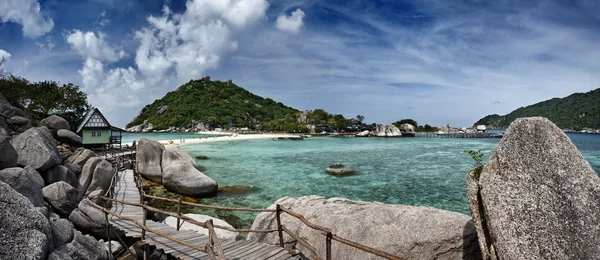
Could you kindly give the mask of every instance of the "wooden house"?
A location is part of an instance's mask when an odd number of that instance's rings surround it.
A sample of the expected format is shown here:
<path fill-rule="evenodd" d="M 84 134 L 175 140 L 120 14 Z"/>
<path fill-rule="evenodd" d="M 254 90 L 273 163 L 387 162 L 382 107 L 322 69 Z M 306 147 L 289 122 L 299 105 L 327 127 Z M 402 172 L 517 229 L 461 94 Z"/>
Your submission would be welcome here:
<path fill-rule="evenodd" d="M 112 145 L 121 145 L 122 134 L 125 130 L 111 125 L 101 112 L 98 108 L 93 108 L 87 112 L 77 129 L 77 133 L 81 136 L 84 147 L 93 148 L 106 148 Z"/>

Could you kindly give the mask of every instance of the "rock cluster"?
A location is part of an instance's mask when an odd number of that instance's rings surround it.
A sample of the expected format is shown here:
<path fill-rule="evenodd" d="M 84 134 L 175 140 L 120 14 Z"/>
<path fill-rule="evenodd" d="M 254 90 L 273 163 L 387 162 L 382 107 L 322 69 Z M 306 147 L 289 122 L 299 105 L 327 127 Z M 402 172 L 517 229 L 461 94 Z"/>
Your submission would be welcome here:
<path fill-rule="evenodd" d="M 600 208 L 600 179 L 570 140 L 556 125 L 543 117 L 517 119 L 509 127 L 479 176 L 468 175 L 468 196 L 484 259 L 600 259 L 600 219 L 598 215 Z"/>
<path fill-rule="evenodd" d="M 57 116 L 51 116 L 41 121 L 39 127 L 30 127 L 28 119 L 23 117 L 23 112 L 9 105 L 0 93 L 0 165 L 0 248 L 0 259 L 108 259 L 108 255 L 101 242 L 90 236 L 82 234 L 67 218 L 77 209 L 79 202 L 79 190 L 106 190 L 107 186 L 105 180 L 106 176 L 112 176 L 112 166 L 101 158 L 105 172 L 96 169 L 91 175 L 89 185 L 80 185 L 80 179 L 82 172 L 81 166 L 70 163 L 74 161 L 85 164 L 90 157 L 82 161 L 80 154 L 93 154 L 90 150 L 79 151 L 73 161 L 67 160 L 65 154 L 73 154 L 81 143 L 80 137 L 68 130 L 70 125 L 63 119 Z"/>
<path fill-rule="evenodd" d="M 389 124 L 378 124 L 376 125 L 376 129 L 372 134 L 371 132 L 371 136 L 386 137 L 398 137 L 402 136 L 401 132 L 400 131 L 396 126 Z"/>
<path fill-rule="evenodd" d="M 399 256 L 403 259 L 479 259 L 480 255 L 477 240 L 477 233 L 469 216 L 463 214 L 427 207 L 418 207 L 402 205 L 393 205 L 355 201 L 339 198 L 332 198 L 328 199 L 318 196 L 309 196 L 296 198 L 282 198 L 268 208 L 274 209 L 278 203 L 306 217 L 310 222 L 331 229 L 333 233 L 341 237 Z M 288 229 L 306 240 L 315 247 L 319 256 L 324 256 L 326 251 L 325 236 L 320 232 L 308 227 L 293 217 L 287 214 L 283 214 L 280 221 Z M 337 259 L 374 259 L 375 255 L 335 242 L 332 245 L 332 255 Z M 277 229 L 275 213 L 260 213 L 252 224 L 252 229 Z M 279 243 L 278 233 L 252 233 L 248 234 L 248 240 L 275 244 Z M 305 249 L 291 237 L 284 233 L 284 242 L 289 246 L 295 247 L 306 253 Z"/>
<path fill-rule="evenodd" d="M 402 124 L 399 129 L 403 137 L 404 136 L 409 136 L 413 137 L 416 135 L 415 126 L 411 125 L 413 124 L 404 123 L 406 124 Z"/>
<path fill-rule="evenodd" d="M 356 173 L 354 170 L 349 167 L 343 165 L 339 163 L 337 163 L 327 167 L 325 170 L 325 172 L 331 175 L 338 176 L 343 176 L 352 175 Z"/>
<path fill-rule="evenodd" d="M 148 139 L 141 139 L 137 145 L 136 158 L 136 162 L 137 172 L 146 178 L 155 182 L 162 184 L 167 190 L 181 194 L 191 196 L 203 196 L 216 194 L 218 187 L 216 182 L 198 170 L 198 167 L 194 159 L 184 152 L 179 150 L 166 150 L 162 144 Z"/>
<path fill-rule="evenodd" d="M 166 129 L 160 130 L 155 130 L 153 124 L 145 120 L 144 123 L 127 128 L 126 127 L 126 131 L 131 132 L 157 132 L 161 133 L 166 132 L 200 132 L 209 131 L 209 125 L 204 123 L 200 121 L 194 120 L 192 121 L 184 127 L 174 127 L 172 126 Z M 168 106 L 166 105 L 159 108 L 156 112 L 161 114 L 168 110 Z"/>

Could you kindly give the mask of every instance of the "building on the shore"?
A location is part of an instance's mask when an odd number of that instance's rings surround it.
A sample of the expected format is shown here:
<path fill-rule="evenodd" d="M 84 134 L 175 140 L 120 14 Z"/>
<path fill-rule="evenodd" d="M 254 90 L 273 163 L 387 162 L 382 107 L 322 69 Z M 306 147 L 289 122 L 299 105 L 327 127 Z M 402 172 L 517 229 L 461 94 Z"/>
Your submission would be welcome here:
<path fill-rule="evenodd" d="M 93 108 L 87 112 L 77 129 L 77 133 L 81 136 L 84 147 L 91 148 L 106 148 L 112 145 L 121 145 L 122 134 L 125 130 L 111 125 L 98 108 Z"/>

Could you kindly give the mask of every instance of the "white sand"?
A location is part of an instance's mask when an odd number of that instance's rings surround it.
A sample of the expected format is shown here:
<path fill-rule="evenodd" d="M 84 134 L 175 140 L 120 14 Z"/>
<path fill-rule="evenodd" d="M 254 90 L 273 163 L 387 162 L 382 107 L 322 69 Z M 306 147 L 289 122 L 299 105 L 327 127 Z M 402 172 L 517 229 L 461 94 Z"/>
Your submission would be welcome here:
<path fill-rule="evenodd" d="M 180 146 L 185 145 L 203 143 L 209 143 L 223 141 L 235 141 L 244 140 L 265 139 L 269 139 L 281 137 L 296 137 L 299 135 L 289 134 L 229 134 L 220 136 L 204 138 L 191 138 L 180 140 L 181 139 L 171 140 L 163 140 L 157 141 L 164 145 L 168 149 L 175 149 Z M 200 132 L 200 134 L 219 134 L 212 132 Z M 123 143 L 123 145 L 132 145 L 132 143 Z"/>

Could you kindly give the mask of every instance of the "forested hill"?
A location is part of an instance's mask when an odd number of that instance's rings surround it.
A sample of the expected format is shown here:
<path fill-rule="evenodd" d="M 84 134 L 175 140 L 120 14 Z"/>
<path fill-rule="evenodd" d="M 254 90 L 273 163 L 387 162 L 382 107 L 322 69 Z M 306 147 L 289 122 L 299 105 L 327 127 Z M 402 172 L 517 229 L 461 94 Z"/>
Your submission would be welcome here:
<path fill-rule="evenodd" d="M 142 124 L 146 120 L 153 125 L 155 130 L 165 129 L 169 127 L 185 127 L 193 121 L 200 121 L 215 127 L 227 127 L 231 125 L 237 127 L 253 127 L 286 115 L 299 113 L 299 111 L 269 98 L 260 97 L 232 83 L 211 80 L 206 78 L 198 80 L 193 80 L 181 86 L 176 90 L 168 93 L 163 97 L 144 107 L 138 116 L 126 126 L 129 127 Z"/>
<path fill-rule="evenodd" d="M 503 116 L 495 114 L 486 116 L 475 123 L 476 126 L 482 124 L 494 129 L 506 129 L 510 123 L 516 119 L 521 117 L 540 116 L 545 117 L 564 129 L 580 130 L 586 128 L 600 129 L 600 88 L 586 93 L 576 93 L 564 98 L 555 98 L 528 106 L 519 108 L 508 114 Z"/>

